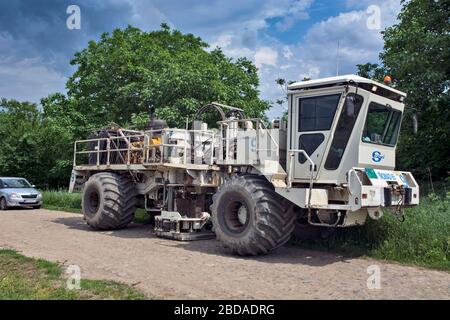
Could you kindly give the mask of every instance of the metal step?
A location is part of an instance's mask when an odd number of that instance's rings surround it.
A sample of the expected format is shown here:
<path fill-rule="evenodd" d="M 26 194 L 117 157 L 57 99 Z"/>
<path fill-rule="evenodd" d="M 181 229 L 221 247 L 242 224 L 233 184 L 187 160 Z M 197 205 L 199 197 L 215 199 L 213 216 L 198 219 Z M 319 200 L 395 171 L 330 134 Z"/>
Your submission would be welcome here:
<path fill-rule="evenodd" d="M 155 233 L 158 237 L 164 238 L 181 241 L 187 241 L 204 240 L 215 239 L 216 237 L 214 232 L 210 231 L 189 232 L 185 232 L 165 231 L 156 230 Z"/>

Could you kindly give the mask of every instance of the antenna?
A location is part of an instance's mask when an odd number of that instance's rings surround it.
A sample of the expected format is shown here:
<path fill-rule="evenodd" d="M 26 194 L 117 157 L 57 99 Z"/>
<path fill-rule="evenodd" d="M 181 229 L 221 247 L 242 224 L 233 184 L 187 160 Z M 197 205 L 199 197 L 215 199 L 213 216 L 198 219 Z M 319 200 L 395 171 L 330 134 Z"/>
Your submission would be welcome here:
<path fill-rule="evenodd" d="M 340 42 L 338 39 L 337 48 L 337 54 L 336 69 L 336 76 L 339 76 L 339 60 L 340 56 L 339 58 L 340 48 Z"/>

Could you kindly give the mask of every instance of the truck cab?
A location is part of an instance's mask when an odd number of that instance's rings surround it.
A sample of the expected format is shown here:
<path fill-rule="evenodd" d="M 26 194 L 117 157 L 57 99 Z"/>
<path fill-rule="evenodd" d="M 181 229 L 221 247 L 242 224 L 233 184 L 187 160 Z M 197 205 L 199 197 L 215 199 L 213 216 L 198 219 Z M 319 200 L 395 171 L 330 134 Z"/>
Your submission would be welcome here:
<path fill-rule="evenodd" d="M 316 206 L 303 196 L 293 202 L 303 208 L 329 209 L 350 208 L 354 212 L 368 212 L 372 218 L 382 217 L 381 207 L 397 208 L 397 204 L 410 205 L 418 205 L 419 191 L 418 186 L 411 173 L 395 171 L 395 156 L 406 94 L 387 85 L 354 75 L 341 76 L 293 83 L 288 88 L 288 134 L 287 149 L 291 156 L 287 157 L 287 171 L 290 187 L 300 189 L 315 185 L 317 190 L 307 191 L 315 194 L 312 200 Z M 287 192 L 281 188 L 280 192 L 286 196 Z M 343 194 L 340 190 L 347 190 Z"/>

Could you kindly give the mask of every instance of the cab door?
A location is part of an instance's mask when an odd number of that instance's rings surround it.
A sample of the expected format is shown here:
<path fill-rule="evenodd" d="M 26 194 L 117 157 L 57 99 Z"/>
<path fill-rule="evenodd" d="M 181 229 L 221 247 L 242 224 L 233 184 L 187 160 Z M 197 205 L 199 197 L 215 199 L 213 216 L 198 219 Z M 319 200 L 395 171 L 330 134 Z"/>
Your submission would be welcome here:
<path fill-rule="evenodd" d="M 293 103 L 294 111 L 292 120 L 294 125 L 292 134 L 293 138 L 291 145 L 291 149 L 296 149 L 305 150 L 314 163 L 316 170 L 320 167 L 331 133 L 332 124 L 341 99 L 342 91 L 333 93 L 317 94 L 309 96 L 305 96 L 295 97 Z M 299 154 L 295 157 L 294 170 L 294 179 L 299 180 L 309 180 L 311 175 L 310 170 L 311 165 L 303 154 Z M 317 176 L 317 170 L 314 175 Z"/>

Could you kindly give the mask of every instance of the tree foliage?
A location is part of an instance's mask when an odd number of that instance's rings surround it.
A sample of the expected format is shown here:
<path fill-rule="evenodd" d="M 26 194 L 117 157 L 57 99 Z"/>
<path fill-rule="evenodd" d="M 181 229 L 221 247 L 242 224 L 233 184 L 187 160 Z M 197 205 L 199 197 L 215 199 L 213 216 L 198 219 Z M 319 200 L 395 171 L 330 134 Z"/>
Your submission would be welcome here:
<path fill-rule="evenodd" d="M 72 137 L 71 133 L 63 124 L 46 117 L 38 108 L 36 104 L 11 100 L 2 99 L 0 106 L 0 157 L 0 176 L 23 176 L 42 187 L 58 187 L 67 185 L 71 163 Z"/>
<path fill-rule="evenodd" d="M 360 75 L 382 81 L 383 76 L 388 74 L 392 76 L 396 88 L 407 93 L 406 107 L 398 151 L 398 166 L 402 169 L 412 170 L 418 175 L 425 175 L 430 169 L 436 177 L 445 177 L 450 159 L 450 112 L 450 98 L 449 94 L 450 82 L 450 1 L 411 0 L 402 2 L 403 7 L 399 16 L 399 23 L 383 31 L 384 43 L 384 50 L 380 55 L 381 65 L 370 63 L 358 66 Z M 414 134 L 413 126 L 414 118 L 418 120 L 418 132 Z"/>
<path fill-rule="evenodd" d="M 259 99 L 257 68 L 245 57 L 234 61 L 224 55 L 220 49 L 207 51 L 208 44 L 191 34 L 185 34 L 171 29 L 165 24 L 160 30 L 147 33 L 132 27 L 103 34 L 98 42 L 91 41 L 86 49 L 77 53 L 71 63 L 78 68 L 67 83 L 68 94 L 76 111 L 83 115 L 88 116 L 90 123 L 99 126 L 112 122 L 123 125 L 147 112 L 150 105 L 155 107 L 157 116 L 166 120 L 170 126 L 184 127 L 187 118 L 192 118 L 196 110 L 203 105 L 215 101 L 243 108 L 250 117 L 262 116 L 269 107 L 268 103 Z"/>

